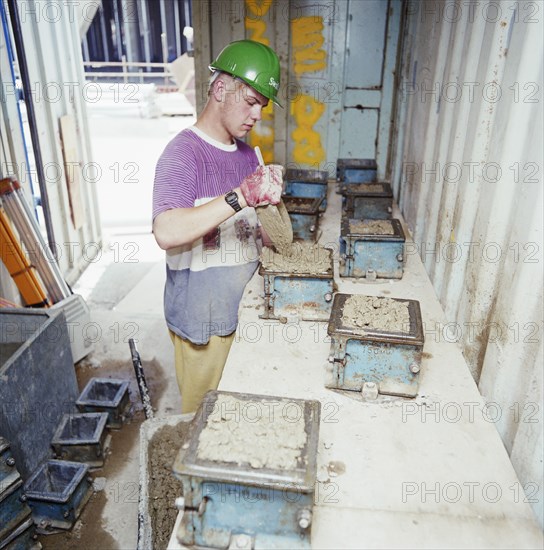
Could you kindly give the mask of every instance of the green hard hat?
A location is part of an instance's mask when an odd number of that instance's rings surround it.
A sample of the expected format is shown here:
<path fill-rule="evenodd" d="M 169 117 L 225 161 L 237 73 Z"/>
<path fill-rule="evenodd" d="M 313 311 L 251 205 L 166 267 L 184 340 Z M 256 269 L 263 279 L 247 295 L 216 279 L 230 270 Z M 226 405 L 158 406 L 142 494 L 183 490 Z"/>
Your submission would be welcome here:
<path fill-rule="evenodd" d="M 231 43 L 224 48 L 209 66 L 210 70 L 218 70 L 232 75 L 241 79 L 265 97 L 281 107 L 277 98 L 280 82 L 280 69 L 279 60 L 275 52 L 266 45 L 250 40 L 239 40 Z"/>

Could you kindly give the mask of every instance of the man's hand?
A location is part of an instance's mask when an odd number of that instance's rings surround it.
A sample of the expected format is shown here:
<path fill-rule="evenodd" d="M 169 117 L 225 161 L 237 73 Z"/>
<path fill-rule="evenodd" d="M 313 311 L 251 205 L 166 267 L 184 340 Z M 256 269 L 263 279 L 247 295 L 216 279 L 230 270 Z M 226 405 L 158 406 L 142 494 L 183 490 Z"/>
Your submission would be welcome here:
<path fill-rule="evenodd" d="M 255 172 L 244 179 L 240 184 L 240 188 L 245 199 L 248 205 L 254 207 L 280 203 L 281 197 L 283 180 L 282 175 L 283 167 L 279 165 L 270 164 L 272 165 L 259 166 Z"/>

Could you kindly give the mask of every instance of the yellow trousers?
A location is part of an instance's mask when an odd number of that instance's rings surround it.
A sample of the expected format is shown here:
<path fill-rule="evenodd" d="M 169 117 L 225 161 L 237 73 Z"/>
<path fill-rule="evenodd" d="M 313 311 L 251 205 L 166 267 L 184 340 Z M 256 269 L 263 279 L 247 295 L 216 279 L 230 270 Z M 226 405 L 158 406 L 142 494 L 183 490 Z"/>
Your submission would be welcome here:
<path fill-rule="evenodd" d="M 227 336 L 211 336 L 207 345 L 197 345 L 179 336 L 173 332 L 169 331 L 175 350 L 175 362 L 176 376 L 181 396 L 182 408 L 182 413 L 188 413 L 196 411 L 207 391 L 217 389 L 235 334 L 234 332 Z"/>

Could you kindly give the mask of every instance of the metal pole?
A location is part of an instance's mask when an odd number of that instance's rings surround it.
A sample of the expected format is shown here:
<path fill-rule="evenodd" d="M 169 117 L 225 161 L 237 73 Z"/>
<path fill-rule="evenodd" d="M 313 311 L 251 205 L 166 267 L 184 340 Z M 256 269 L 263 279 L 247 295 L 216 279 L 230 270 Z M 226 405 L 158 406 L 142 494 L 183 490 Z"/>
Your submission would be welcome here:
<path fill-rule="evenodd" d="M 122 59 L 123 51 L 123 47 L 121 27 L 123 23 L 122 24 L 121 20 L 125 21 L 125 13 L 122 14 L 121 19 L 119 16 L 119 10 L 117 0 L 114 0 L 113 5 L 115 25 L 115 31 L 117 51 L 117 57 Z M 129 38 L 126 34 L 126 28 L 125 30 L 125 46 L 129 39 Z M 122 7 L 123 10 L 124 3 Z"/>
<path fill-rule="evenodd" d="M 172 8 L 174 11 L 175 34 L 176 50 L 176 57 L 180 56 L 182 52 L 181 42 L 182 32 L 180 28 L 180 21 L 179 6 L 177 3 L 173 3 Z"/>
<path fill-rule="evenodd" d="M 49 247 L 55 259 L 58 260 L 51 214 L 49 204 L 43 160 L 40 145 L 40 140 L 38 132 L 36 114 L 33 102 L 32 87 L 26 59 L 22 33 L 22 29 L 16 0 L 7 0 L 15 45 L 20 74 L 23 87 L 25 104 L 27 109 L 28 121 L 35 161 L 46 229 Z"/>
<path fill-rule="evenodd" d="M 143 36 L 144 54 L 145 62 L 150 64 L 151 60 L 150 45 L 149 15 L 148 10 L 148 6 L 147 2 L 143 3 L 137 1 L 138 16 L 141 23 L 141 32 Z M 152 68 L 148 67 L 145 69 L 149 72 Z"/>
<path fill-rule="evenodd" d="M 151 406 L 151 402 L 148 389 L 143 370 L 140 356 L 133 338 L 128 340 L 133 364 L 135 371 L 136 377 L 146 419 L 150 419 L 154 417 L 153 410 Z"/>
<path fill-rule="evenodd" d="M 122 66 L 123 78 L 125 85 L 128 81 L 127 68 L 126 57 L 124 54 L 122 57 Z"/>
<path fill-rule="evenodd" d="M 105 61 L 110 61 L 110 55 L 107 38 L 105 21 L 104 12 L 104 8 L 101 3 L 101 5 L 99 14 L 100 20 L 101 35 L 103 50 L 104 48 L 104 57 Z"/>
<path fill-rule="evenodd" d="M 167 65 L 168 54 L 167 53 L 167 36 L 165 31 L 161 35 L 162 50 L 164 67 L 165 73 L 164 81 L 165 87 L 168 83 L 168 76 L 166 75 Z"/>

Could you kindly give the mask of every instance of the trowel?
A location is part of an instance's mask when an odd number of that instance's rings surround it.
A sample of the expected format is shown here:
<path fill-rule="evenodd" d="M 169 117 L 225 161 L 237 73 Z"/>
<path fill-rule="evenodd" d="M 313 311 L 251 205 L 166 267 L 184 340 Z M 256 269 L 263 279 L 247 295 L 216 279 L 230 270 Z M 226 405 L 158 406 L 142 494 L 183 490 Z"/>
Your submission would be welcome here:
<path fill-rule="evenodd" d="M 277 205 L 269 205 L 256 207 L 255 209 L 260 222 L 273 245 L 278 252 L 284 249 L 293 242 L 293 231 L 291 221 L 287 210 L 281 198 Z M 265 165 L 259 146 L 255 146 L 255 150 L 260 166 Z"/>

